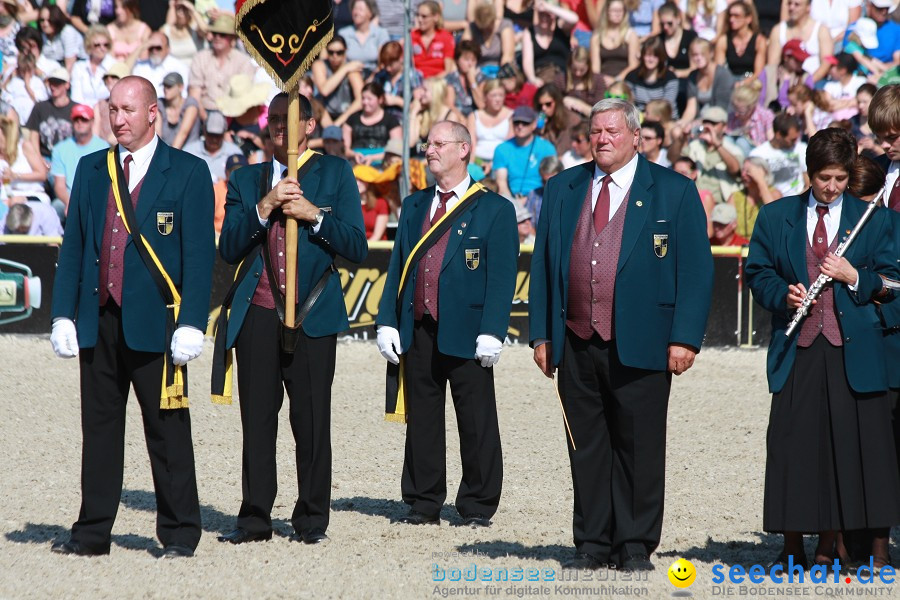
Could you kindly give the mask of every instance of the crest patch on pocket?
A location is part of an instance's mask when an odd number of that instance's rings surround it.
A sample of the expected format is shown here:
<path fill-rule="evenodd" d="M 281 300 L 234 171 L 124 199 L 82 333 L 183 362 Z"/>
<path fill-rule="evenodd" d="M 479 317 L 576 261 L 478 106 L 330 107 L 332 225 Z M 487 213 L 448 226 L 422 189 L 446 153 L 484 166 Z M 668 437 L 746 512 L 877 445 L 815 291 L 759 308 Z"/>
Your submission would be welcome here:
<path fill-rule="evenodd" d="M 668 234 L 653 234 L 653 242 L 654 254 L 660 259 L 665 257 L 667 253 L 668 243 Z"/>
<path fill-rule="evenodd" d="M 171 234 L 174 226 L 174 212 L 157 212 L 157 229 L 160 234 L 164 236 Z"/>
<path fill-rule="evenodd" d="M 471 270 L 476 270 L 480 263 L 480 249 L 465 249 L 465 259 L 466 267 Z"/>

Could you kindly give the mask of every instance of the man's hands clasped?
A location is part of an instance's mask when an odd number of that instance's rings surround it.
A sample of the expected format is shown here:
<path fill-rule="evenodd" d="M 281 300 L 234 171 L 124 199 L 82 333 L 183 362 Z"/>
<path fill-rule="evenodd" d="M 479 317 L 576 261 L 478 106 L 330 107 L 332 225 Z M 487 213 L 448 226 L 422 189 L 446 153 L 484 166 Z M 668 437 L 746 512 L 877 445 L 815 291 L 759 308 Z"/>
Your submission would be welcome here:
<path fill-rule="evenodd" d="M 281 208 L 285 215 L 300 220 L 314 224 L 320 209 L 304 197 L 296 178 L 290 177 L 285 177 L 257 204 L 260 219 L 268 219 L 274 210 Z"/>

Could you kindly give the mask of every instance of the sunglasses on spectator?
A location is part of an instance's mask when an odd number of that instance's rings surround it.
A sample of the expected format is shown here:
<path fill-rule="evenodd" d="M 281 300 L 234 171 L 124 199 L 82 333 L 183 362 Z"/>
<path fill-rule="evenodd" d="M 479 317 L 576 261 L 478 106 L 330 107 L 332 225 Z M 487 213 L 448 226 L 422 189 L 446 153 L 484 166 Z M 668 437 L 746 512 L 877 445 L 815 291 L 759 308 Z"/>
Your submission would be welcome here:
<path fill-rule="evenodd" d="M 539 103 L 542 108 L 551 107 L 555 105 L 555 102 L 551 100 L 552 101 L 545 102 L 541 102 Z"/>
<path fill-rule="evenodd" d="M 514 121 L 513 124 L 515 126 L 528 126 L 532 124 L 532 123 L 524 121 Z"/>
<path fill-rule="evenodd" d="M 154 52 L 158 52 L 163 50 L 163 47 L 158 45 L 154 46 L 150 46 L 148 49 L 149 51 Z"/>
<path fill-rule="evenodd" d="M 108 42 L 96 42 L 92 44 L 94 48 L 108 48 L 112 45 Z"/>
<path fill-rule="evenodd" d="M 346 49 L 342 49 L 336 50 L 328 49 L 326 50 L 329 56 L 342 56 L 346 53 Z"/>
<path fill-rule="evenodd" d="M 604 98 L 617 99 L 626 100 L 628 99 L 626 95 L 624 94 L 616 94 L 608 91 L 604 93 Z"/>

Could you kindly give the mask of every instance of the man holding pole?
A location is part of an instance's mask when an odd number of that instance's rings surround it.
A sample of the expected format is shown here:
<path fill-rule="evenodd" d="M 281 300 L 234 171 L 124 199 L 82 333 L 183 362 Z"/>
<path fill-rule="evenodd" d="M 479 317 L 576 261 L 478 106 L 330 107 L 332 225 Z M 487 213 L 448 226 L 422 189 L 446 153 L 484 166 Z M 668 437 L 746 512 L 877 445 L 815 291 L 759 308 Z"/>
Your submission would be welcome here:
<path fill-rule="evenodd" d="M 693 182 L 638 155 L 641 127 L 635 106 L 618 99 L 604 99 L 592 107 L 590 140 L 594 161 L 565 170 L 547 182 L 532 260 L 529 299 L 530 332 L 535 362 L 548 378 L 559 368 L 559 391 L 571 431 L 569 451 L 574 489 L 574 568 L 598 568 L 611 563 L 625 570 L 653 570 L 649 557 L 658 545 L 662 526 L 665 468 L 666 414 L 672 373 L 679 375 L 690 368 L 701 344 L 711 300 L 713 268 L 702 205 Z"/>
<path fill-rule="evenodd" d="M 241 374 L 238 380 L 243 436 L 242 482 L 243 496 L 235 530 L 218 539 L 235 544 L 272 538 L 271 512 L 276 496 L 276 438 L 278 415 L 286 388 L 290 403 L 290 420 L 297 449 L 298 498 L 290 521 L 303 543 L 313 544 L 327 541 L 331 483 L 330 404 L 338 333 L 350 328 L 340 282 L 332 263 L 337 254 L 357 264 L 367 256 L 367 245 L 359 197 L 351 167 L 344 159 L 317 154 L 307 149 L 307 137 L 316 128 L 309 100 L 298 93 L 299 125 L 296 142 L 288 138 L 289 94 L 278 94 L 269 105 L 269 131 L 275 147 L 274 161 L 237 169 L 229 179 L 224 221 L 218 247 L 223 258 L 231 264 L 242 264 L 219 321 L 213 371 L 213 400 L 230 401 L 230 358 L 226 349 L 234 347 Z M 290 161 L 298 165 L 297 177 L 288 174 Z M 299 229 L 292 245 L 291 228 L 299 221 Z"/>

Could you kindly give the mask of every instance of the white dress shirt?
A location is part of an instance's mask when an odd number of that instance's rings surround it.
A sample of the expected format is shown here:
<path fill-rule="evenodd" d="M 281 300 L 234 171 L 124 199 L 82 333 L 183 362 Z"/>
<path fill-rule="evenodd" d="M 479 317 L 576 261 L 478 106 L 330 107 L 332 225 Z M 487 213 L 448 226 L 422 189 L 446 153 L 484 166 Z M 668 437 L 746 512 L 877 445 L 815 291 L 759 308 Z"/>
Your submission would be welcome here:
<path fill-rule="evenodd" d="M 612 182 L 609 187 L 610 203 L 610 211 L 607 222 L 611 220 L 622 203 L 631 187 L 635 176 L 638 159 L 638 155 L 636 154 L 632 159 L 617 171 L 609 174 L 612 178 Z M 592 186 L 592 198 L 591 202 L 592 212 L 596 206 L 602 186 L 601 179 L 608 174 L 603 171 L 595 164 Z"/>
<path fill-rule="evenodd" d="M 883 205 L 887 206 L 894 186 L 896 185 L 898 177 L 900 177 L 900 161 L 892 161 L 889 166 L 885 183 L 884 194 L 882 198 Z"/>
<path fill-rule="evenodd" d="M 456 186 L 449 190 L 442 190 L 439 186 L 435 185 L 435 192 L 429 213 L 429 220 L 432 219 L 437 209 L 437 206 L 440 201 L 440 197 L 437 192 L 443 192 L 452 191 L 456 194 L 447 202 L 446 211 L 449 212 L 461 201 L 471 184 L 471 177 L 468 175 Z"/>
<path fill-rule="evenodd" d="M 129 192 L 133 192 L 138 183 L 143 179 L 147 172 L 151 161 L 157 147 L 159 139 L 155 134 L 148 144 L 132 153 L 119 144 L 119 159 L 120 165 L 124 168 L 124 161 L 127 156 L 131 155 L 134 159 L 129 168 L 129 177 L 128 186 Z"/>
<path fill-rule="evenodd" d="M 813 239 L 814 231 L 818 221 L 818 214 L 815 208 L 820 205 L 829 207 L 829 211 L 824 216 L 824 222 L 827 233 L 827 244 L 830 245 L 837 235 L 841 216 L 843 201 L 843 194 L 829 205 L 821 204 L 815 199 L 812 191 L 809 197 L 807 211 L 807 235 L 810 245 L 813 245 Z"/>

